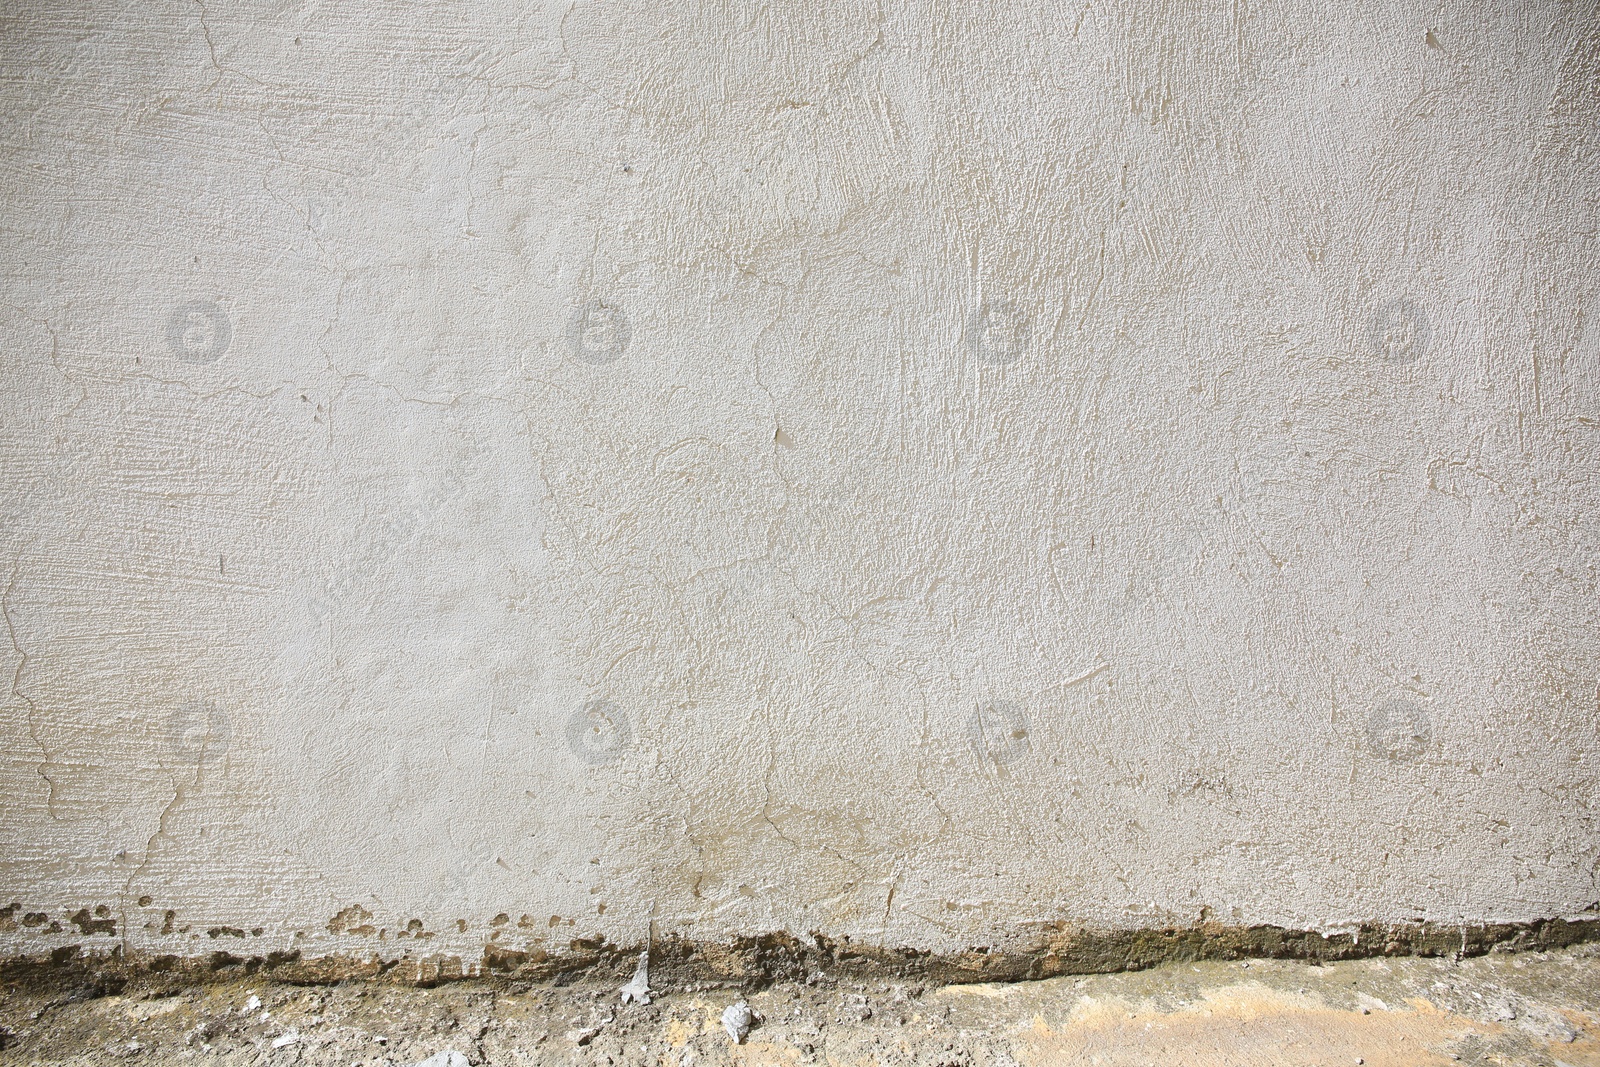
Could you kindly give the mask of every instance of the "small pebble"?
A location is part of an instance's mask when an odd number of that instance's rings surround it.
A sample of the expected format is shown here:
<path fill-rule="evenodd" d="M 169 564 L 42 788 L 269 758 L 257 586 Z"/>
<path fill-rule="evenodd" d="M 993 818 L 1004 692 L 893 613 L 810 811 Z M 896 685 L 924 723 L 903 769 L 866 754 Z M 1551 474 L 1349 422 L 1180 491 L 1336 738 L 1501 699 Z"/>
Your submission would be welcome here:
<path fill-rule="evenodd" d="M 737 1044 L 742 1044 L 754 1023 L 754 1015 L 748 1004 L 743 1000 L 732 1005 L 723 1012 L 721 1019 L 724 1027 Z"/>

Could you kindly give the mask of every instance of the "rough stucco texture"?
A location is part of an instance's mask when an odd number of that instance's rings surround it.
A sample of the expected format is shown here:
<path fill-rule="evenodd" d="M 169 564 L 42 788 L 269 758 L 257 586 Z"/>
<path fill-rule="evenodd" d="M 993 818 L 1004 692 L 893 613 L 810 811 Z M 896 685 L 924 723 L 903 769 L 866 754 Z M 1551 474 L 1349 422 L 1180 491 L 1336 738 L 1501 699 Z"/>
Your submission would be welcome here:
<path fill-rule="evenodd" d="M 1364 920 L 1502 921 L 1576 912 L 1597 899 L 1600 480 L 1600 18 L 1592 7 L 1528 0 L 1444 5 L 1113 0 L 469 3 L 181 3 L 15 4 L 3 22 L 3 469 L 4 739 L 0 949 L 115 942 L 150 951 L 458 953 L 675 931 L 706 940 L 780 929 L 940 950 L 1006 942 L 1054 920 L 1127 928 L 1211 920 L 1329 929 Z"/>

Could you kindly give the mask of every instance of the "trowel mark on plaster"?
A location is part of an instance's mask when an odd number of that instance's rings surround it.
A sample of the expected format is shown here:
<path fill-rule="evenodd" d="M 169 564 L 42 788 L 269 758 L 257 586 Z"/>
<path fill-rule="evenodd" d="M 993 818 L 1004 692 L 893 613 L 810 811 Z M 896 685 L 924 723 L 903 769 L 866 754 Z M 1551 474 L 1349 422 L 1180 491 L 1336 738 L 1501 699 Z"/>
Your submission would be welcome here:
<path fill-rule="evenodd" d="M 183 362 L 197 365 L 213 363 L 226 352 L 231 341 L 232 329 L 229 315 L 214 303 L 201 301 L 183 304 L 173 310 L 168 319 L 166 336 L 168 348 L 173 357 Z"/>

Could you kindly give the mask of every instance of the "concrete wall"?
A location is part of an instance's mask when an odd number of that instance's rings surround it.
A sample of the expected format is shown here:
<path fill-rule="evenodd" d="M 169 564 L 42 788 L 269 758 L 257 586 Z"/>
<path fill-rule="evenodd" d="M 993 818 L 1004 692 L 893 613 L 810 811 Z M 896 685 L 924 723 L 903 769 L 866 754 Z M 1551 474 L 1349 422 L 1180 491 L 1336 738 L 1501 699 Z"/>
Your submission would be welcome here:
<path fill-rule="evenodd" d="M 1599 898 L 1600 458 L 1600 18 L 1591 4 L 1014 1 L 150 2 L 17 4 L 3 23 L 3 472 L 4 738 L 0 950 L 87 943 L 165 952 L 446 954 L 678 931 L 700 939 L 782 929 L 942 950 L 1007 941 L 1056 920 L 1126 928 L 1214 920 L 1330 929 L 1365 920 L 1506 921 L 1575 912 Z"/>

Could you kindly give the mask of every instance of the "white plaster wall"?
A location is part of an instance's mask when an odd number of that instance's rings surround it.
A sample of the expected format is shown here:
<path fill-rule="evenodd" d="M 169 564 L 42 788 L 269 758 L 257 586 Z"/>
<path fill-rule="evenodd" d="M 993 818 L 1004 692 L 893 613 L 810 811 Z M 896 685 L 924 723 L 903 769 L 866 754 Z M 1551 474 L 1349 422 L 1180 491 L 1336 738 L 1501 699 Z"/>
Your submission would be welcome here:
<path fill-rule="evenodd" d="M 705 939 L 781 929 L 940 949 L 1001 942 L 1055 919 L 1123 927 L 1216 920 L 1325 928 L 1366 920 L 1506 921 L 1573 912 L 1596 900 L 1600 648 L 1599 18 L 1593 5 L 1534 0 L 1420 3 L 732 0 L 428 3 L 106 2 L 14 4 L 3 20 L 3 413 L 4 753 L 0 947 L 12 952 L 92 941 L 67 914 L 101 905 L 130 949 L 448 954 L 674 930 Z"/>

